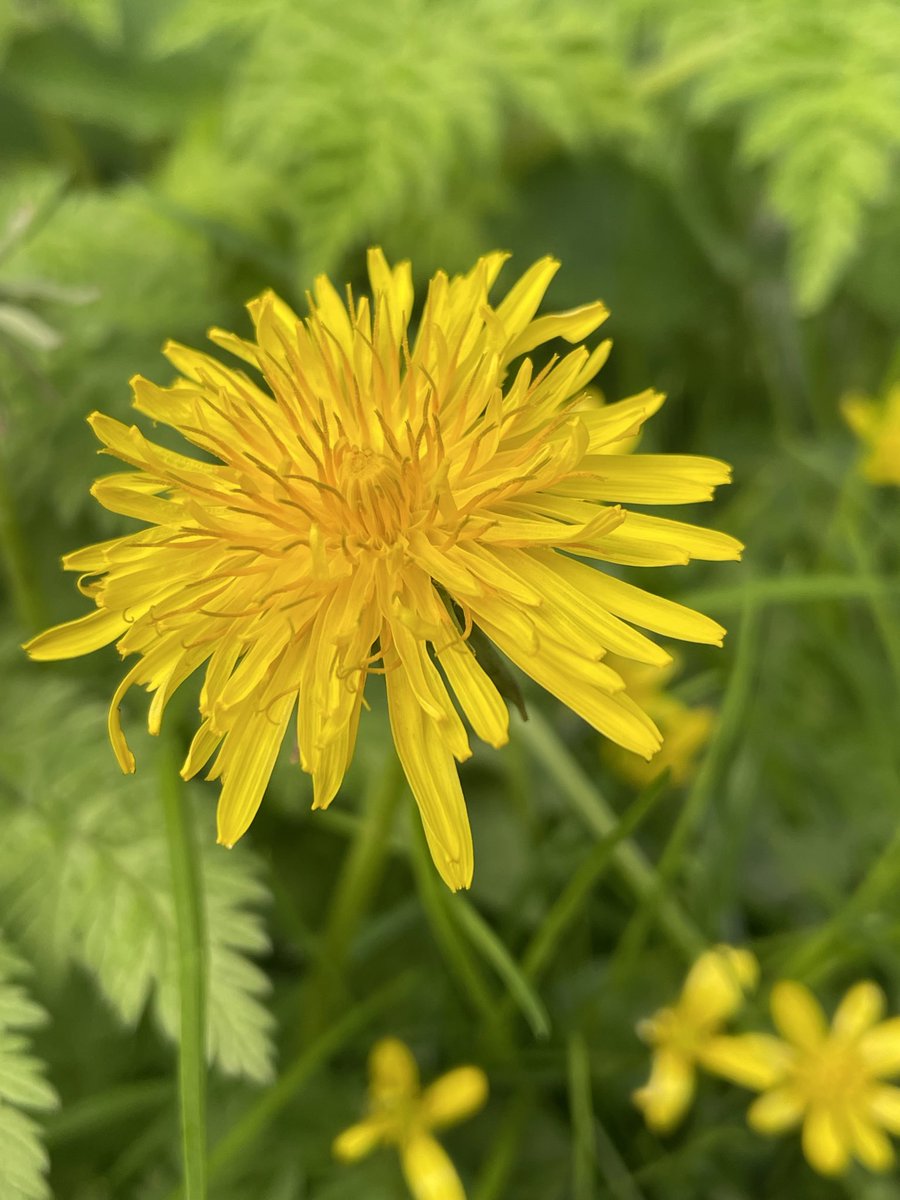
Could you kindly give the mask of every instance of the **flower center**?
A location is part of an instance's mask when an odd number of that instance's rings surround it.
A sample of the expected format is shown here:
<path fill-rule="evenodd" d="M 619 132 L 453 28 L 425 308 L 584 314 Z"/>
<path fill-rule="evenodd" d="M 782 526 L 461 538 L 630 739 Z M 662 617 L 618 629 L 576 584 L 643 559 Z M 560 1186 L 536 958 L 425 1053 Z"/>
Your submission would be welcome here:
<path fill-rule="evenodd" d="M 844 1101 L 851 1102 L 863 1092 L 870 1083 L 870 1077 L 865 1063 L 859 1053 L 855 1044 L 833 1040 L 822 1047 L 810 1061 L 798 1064 L 797 1070 L 798 1082 L 812 1103 L 828 1097 L 839 1097 Z"/>
<path fill-rule="evenodd" d="M 408 477 L 410 463 L 393 455 L 345 443 L 334 448 L 333 459 L 337 490 L 344 496 L 345 506 L 342 522 L 345 532 L 362 545 L 392 546 L 409 529 L 411 492 Z"/>

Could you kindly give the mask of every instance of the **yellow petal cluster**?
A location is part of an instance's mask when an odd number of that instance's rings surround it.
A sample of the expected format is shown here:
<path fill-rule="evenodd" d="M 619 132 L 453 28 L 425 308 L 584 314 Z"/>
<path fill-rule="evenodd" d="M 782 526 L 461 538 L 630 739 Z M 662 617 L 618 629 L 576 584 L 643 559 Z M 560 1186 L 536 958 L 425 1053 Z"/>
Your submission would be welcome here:
<path fill-rule="evenodd" d="M 613 743 L 604 743 L 603 753 L 613 770 L 628 782 L 639 788 L 645 787 L 664 770 L 668 769 L 673 784 L 680 785 L 688 781 L 694 773 L 697 756 L 708 741 L 715 722 L 715 711 L 707 706 L 690 707 L 666 689 L 679 665 L 675 656 L 670 664 L 660 668 L 650 665 L 615 659 L 611 656 L 607 661 L 622 677 L 630 696 L 651 718 L 660 730 L 663 740 L 661 749 L 650 762 L 626 753 Z"/>
<path fill-rule="evenodd" d="M 488 1086 L 486 1075 L 475 1066 L 463 1066 L 452 1070 L 424 1089 L 420 1089 L 418 1067 L 408 1047 L 398 1039 L 383 1039 L 374 1046 L 370 1055 L 369 1112 L 363 1120 L 343 1131 L 333 1142 L 334 1155 L 344 1161 L 355 1161 L 379 1145 L 397 1146 L 405 1179 L 415 1200 L 465 1200 L 462 1184 L 449 1157 L 433 1135 L 433 1131 L 457 1123 L 478 1111 L 487 1100 Z"/>
<path fill-rule="evenodd" d="M 823 1175 L 838 1175 L 847 1169 L 853 1157 L 873 1171 L 887 1171 L 895 1162 L 895 1153 L 886 1133 L 900 1135 L 900 1089 L 883 1081 L 900 1075 L 900 1017 L 883 1020 L 886 999 L 878 985 L 865 980 L 850 988 L 837 1008 L 830 1026 L 817 1000 L 803 984 L 783 980 L 772 987 L 771 1014 L 781 1038 L 757 1033 L 722 1038 L 708 1049 L 705 1066 L 730 1080 L 763 1093 L 748 1109 L 750 1127 L 763 1134 L 777 1134 L 802 1124 L 802 1146 L 808 1162 Z"/>
<path fill-rule="evenodd" d="M 737 1012 L 747 991 L 755 987 L 758 977 L 758 965 L 754 956 L 747 950 L 721 945 L 702 954 L 691 967 L 677 1002 L 672 1006 L 661 1009 L 638 1025 L 638 1033 L 653 1049 L 652 1069 L 648 1082 L 634 1093 L 634 1101 L 642 1111 L 648 1126 L 661 1133 L 670 1131 L 681 1121 L 692 1101 L 696 1085 L 696 1068 L 704 1065 L 709 1047 L 715 1043 L 725 1022 Z"/>
<path fill-rule="evenodd" d="M 900 486 L 900 381 L 889 387 L 883 400 L 878 401 L 857 393 L 851 393 L 844 397 L 841 407 L 845 420 L 863 444 L 866 452 L 860 467 L 862 475 L 873 484 Z"/>
<path fill-rule="evenodd" d="M 367 256 L 372 297 L 340 296 L 325 276 L 317 278 L 304 319 L 270 291 L 249 304 L 254 339 L 212 329 L 209 337 L 245 365 L 240 369 L 176 343 L 164 349 L 178 376 L 167 388 L 137 376 L 132 382 L 136 410 L 153 422 L 169 425 L 203 454 L 188 456 L 98 412 L 89 421 L 104 450 L 133 469 L 98 479 L 92 490 L 99 503 L 145 527 L 64 557 L 95 611 L 37 636 L 26 649 L 41 661 L 82 655 L 112 642 L 132 664 L 112 697 L 108 732 L 123 771 L 135 769 L 119 718 L 120 703 L 133 684 L 152 692 L 148 724 L 157 733 L 171 694 L 201 668 L 200 723 L 181 772 L 188 779 L 210 763 L 209 778 L 221 779 L 218 840 L 231 846 L 244 834 L 258 808 L 294 713 L 301 766 L 313 776 L 315 808 L 325 808 L 337 793 L 352 757 L 368 674 L 383 672 L 394 742 L 421 815 L 436 866 L 451 889 L 469 886 L 474 868 L 471 834 L 456 765 L 472 753 L 460 710 L 477 736 L 496 748 L 508 739 L 508 709 L 468 639 L 476 624 L 508 658 L 605 736 L 646 759 L 660 748 L 660 730 L 627 693 L 623 678 L 603 660 L 609 652 L 658 667 L 670 656 L 642 632 L 720 645 L 724 630 L 715 622 L 580 560 L 647 566 L 739 558 L 740 544 L 724 534 L 622 507 L 707 501 L 730 474 L 726 463 L 696 456 L 608 453 L 657 411 L 664 397 L 650 390 L 603 407 L 580 404 L 584 391 L 609 354 L 609 341 L 589 350 L 580 344 L 608 315 L 599 301 L 564 313 L 536 315 L 558 263 L 541 258 L 493 305 L 488 296 L 507 255 L 490 253 L 462 276 L 434 275 L 413 335 L 413 283 L 408 262 L 392 268 L 375 248 Z M 574 347 L 535 366 L 530 353 L 560 339 Z"/>

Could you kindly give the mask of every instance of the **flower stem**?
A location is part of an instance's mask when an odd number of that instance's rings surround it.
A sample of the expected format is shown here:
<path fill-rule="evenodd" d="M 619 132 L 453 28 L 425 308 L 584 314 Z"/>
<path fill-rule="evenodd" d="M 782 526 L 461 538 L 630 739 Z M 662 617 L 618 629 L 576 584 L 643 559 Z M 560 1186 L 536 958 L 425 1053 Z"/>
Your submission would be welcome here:
<path fill-rule="evenodd" d="M 619 825 L 619 819 L 596 788 L 592 784 L 555 732 L 536 709 L 530 713 L 529 722 L 519 727 L 519 733 L 532 753 L 550 773 L 554 781 L 598 839 L 614 835 Z M 638 846 L 626 839 L 615 846 L 612 861 L 620 876 L 639 901 L 650 904 L 658 899 L 658 908 L 654 907 L 660 924 L 674 946 L 691 962 L 707 945 L 701 932 L 673 897 L 664 894 L 659 877 Z"/>
<path fill-rule="evenodd" d="M 341 992 L 346 958 L 358 925 L 379 882 L 387 851 L 396 807 L 405 786 L 403 771 L 393 747 L 389 746 L 381 772 L 366 797 L 364 817 L 358 824 L 354 842 L 346 856 L 332 898 L 315 974 L 311 983 L 304 1027 L 307 1042 L 317 1037 L 332 1019 L 335 1003 Z"/>
<path fill-rule="evenodd" d="M 184 1192 L 185 1200 L 207 1200 L 206 1147 L 206 950 L 205 917 L 199 859 L 196 851 L 191 815 L 178 774 L 173 747 L 167 740 L 162 746 L 160 791 L 164 809 L 170 857 L 177 935 L 180 1005 L 179 1082 Z"/>

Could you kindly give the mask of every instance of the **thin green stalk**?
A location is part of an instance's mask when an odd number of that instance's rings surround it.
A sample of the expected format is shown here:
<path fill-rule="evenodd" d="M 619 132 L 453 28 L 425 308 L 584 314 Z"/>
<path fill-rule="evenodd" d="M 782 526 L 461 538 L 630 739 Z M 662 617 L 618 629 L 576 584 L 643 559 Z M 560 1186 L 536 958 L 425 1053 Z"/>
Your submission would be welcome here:
<path fill-rule="evenodd" d="M 435 869 L 418 814 L 412 815 L 411 859 L 419 896 L 430 926 L 451 971 L 456 977 L 462 991 L 488 1027 L 492 1029 L 496 1025 L 497 1005 L 494 996 L 449 910 L 448 902 L 452 897 Z"/>
<path fill-rule="evenodd" d="M 390 744 L 381 774 L 366 797 L 364 817 L 358 824 L 351 847 L 345 858 L 332 898 L 314 977 L 310 984 L 304 1029 L 306 1040 L 316 1037 L 328 1021 L 341 993 L 347 954 L 360 921 L 380 880 L 389 848 L 389 837 L 397 805 L 404 790 L 404 777 L 398 757 Z"/>
<path fill-rule="evenodd" d="M 530 1093 L 524 1091 L 517 1094 L 509 1105 L 491 1142 L 491 1149 L 475 1185 L 471 1200 L 498 1200 L 507 1195 L 509 1177 L 517 1163 L 519 1147 L 528 1117 L 533 1105 L 533 1099 Z"/>
<path fill-rule="evenodd" d="M 418 975 L 414 970 L 394 979 L 332 1024 L 328 1030 L 311 1045 L 305 1048 L 287 1068 L 274 1085 L 261 1092 L 256 1100 L 213 1146 L 208 1161 L 208 1175 L 212 1181 L 223 1175 L 232 1163 L 246 1156 L 254 1142 L 280 1114 L 323 1065 L 384 1012 L 392 1010 L 410 990 Z M 185 1200 L 182 1188 L 175 1188 L 166 1200 Z"/>
<path fill-rule="evenodd" d="M 567 928 L 578 915 L 584 912 L 587 898 L 611 863 L 617 847 L 634 832 L 654 807 L 665 791 L 666 776 L 663 775 L 640 794 L 622 817 L 615 830 L 598 842 L 579 866 L 567 885 L 544 917 L 522 956 L 522 971 L 528 979 L 533 980 L 539 977 L 549 964 Z"/>
<path fill-rule="evenodd" d="M 12 496 L 3 468 L 4 464 L 0 463 L 0 552 L 9 582 L 16 614 L 21 625 L 31 633 L 37 632 L 48 624 L 42 599 L 34 583 L 30 565 Z"/>
<path fill-rule="evenodd" d="M 207 975 L 205 916 L 199 856 L 195 844 L 192 818 L 180 780 L 173 748 L 166 739 L 161 748 L 160 792 L 163 804 L 169 845 L 176 923 L 180 1009 L 178 1064 L 184 1190 L 185 1200 L 207 1200 L 206 1150 L 206 993 Z"/>
<path fill-rule="evenodd" d="M 657 891 L 645 895 L 620 939 L 616 955 L 619 967 L 623 969 L 638 957 L 654 917 L 655 906 L 663 902 L 665 890 L 670 887 L 683 860 L 687 846 L 712 802 L 723 771 L 739 740 L 741 724 L 749 699 L 757 662 L 759 618 L 752 601 L 747 601 L 740 625 L 736 658 L 712 739 L 657 866 Z"/>
<path fill-rule="evenodd" d="M 719 614 L 740 612 L 749 600 L 756 606 L 776 604 L 809 603 L 840 600 L 869 600 L 874 591 L 886 595 L 900 595 L 900 577 L 861 573 L 852 575 L 828 574 L 805 576 L 782 576 L 774 578 L 748 578 L 735 587 L 707 588 L 689 592 L 679 598 L 686 606 L 704 611 L 711 610 Z"/>
<path fill-rule="evenodd" d="M 537 711 L 532 711 L 528 723 L 519 726 L 519 733 L 533 755 L 549 772 L 562 793 L 595 836 L 599 838 L 613 837 L 619 825 L 619 818 L 589 779 L 551 727 Z M 656 872 L 639 847 L 628 839 L 615 845 L 612 861 L 619 875 L 638 900 L 646 900 L 650 897 L 662 896 L 656 913 L 662 928 L 672 943 L 690 962 L 704 949 L 706 943 L 701 932 L 673 897 L 664 894 Z"/>
<path fill-rule="evenodd" d="M 841 936 L 866 914 L 877 910 L 883 898 L 896 891 L 900 865 L 900 830 L 898 830 L 871 866 L 862 880 L 837 913 L 812 934 L 804 937 L 801 943 L 780 967 L 780 973 L 787 977 L 813 982 Z"/>
<path fill-rule="evenodd" d="M 92 1095 L 69 1104 L 61 1111 L 50 1116 L 45 1122 L 44 1131 L 47 1144 L 52 1147 L 71 1141 L 87 1138 L 116 1124 L 139 1117 L 147 1118 L 150 1114 L 168 1107 L 173 1095 L 172 1081 L 163 1079 L 144 1081 L 115 1086 L 97 1095 Z"/>
<path fill-rule="evenodd" d="M 508 999 L 518 1007 L 528 1023 L 535 1037 L 542 1039 L 549 1037 L 551 1028 L 549 1015 L 541 998 L 502 942 L 474 906 L 462 894 L 452 898 L 448 906 L 472 944 L 493 967 L 506 985 Z"/>
<path fill-rule="evenodd" d="M 596 1161 L 594 1127 L 594 1116 L 589 1057 L 585 1040 L 581 1033 L 571 1033 L 568 1039 L 567 1050 L 567 1075 L 572 1137 L 572 1195 L 575 1200 L 593 1200 L 595 1193 L 595 1165 Z"/>

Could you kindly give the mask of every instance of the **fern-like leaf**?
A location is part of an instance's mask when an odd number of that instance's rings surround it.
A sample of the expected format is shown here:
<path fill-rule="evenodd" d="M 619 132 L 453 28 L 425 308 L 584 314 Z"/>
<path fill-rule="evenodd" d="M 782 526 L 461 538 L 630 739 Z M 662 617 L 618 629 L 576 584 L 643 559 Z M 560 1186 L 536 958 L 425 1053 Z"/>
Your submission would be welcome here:
<path fill-rule="evenodd" d="M 4 1200 L 47 1200 L 50 1194 L 45 1176 L 49 1160 L 40 1135 L 40 1128 L 29 1112 L 48 1112 L 57 1106 L 58 1100 L 54 1090 L 44 1077 L 44 1066 L 32 1055 L 26 1031 L 43 1024 L 46 1018 L 44 1010 L 31 999 L 20 981 L 28 970 L 5 941 L 0 937 L 0 1194 Z"/>
<path fill-rule="evenodd" d="M 704 119 L 734 116 L 739 123 L 741 151 L 748 164 L 765 167 L 769 200 L 791 233 L 791 278 L 800 311 L 813 312 L 827 300 L 860 246 L 868 211 L 888 196 L 900 149 L 900 6 L 884 0 L 862 0 L 850 6 L 842 0 L 707 0 L 676 7 L 670 26 L 669 54 L 693 56 L 700 67 L 694 82 L 695 113 Z"/>
<path fill-rule="evenodd" d="M 175 919 L 165 830 L 160 802 L 154 794 L 153 751 L 149 744 L 142 756 L 143 773 L 129 780 L 119 774 L 102 735 L 105 721 L 102 706 L 86 700 L 74 687 L 52 679 L 36 682 L 33 676 L 25 688 L 7 684 L 6 738 L 0 769 L 4 837 L 0 846 L 0 886 L 9 922 L 39 960 L 58 971 L 74 960 L 88 969 L 123 1023 L 133 1025 L 150 1002 L 165 1032 L 174 1037 L 179 1023 Z M 264 1082 L 272 1076 L 272 1018 L 260 998 L 269 989 L 266 977 L 252 959 L 269 945 L 258 908 L 268 897 L 251 854 L 241 849 L 229 853 L 215 846 L 210 813 L 197 812 L 205 831 L 200 841 L 207 920 L 209 976 L 209 1055 L 226 1073 Z M 186 788 L 185 802 L 193 804 L 195 793 Z"/>

